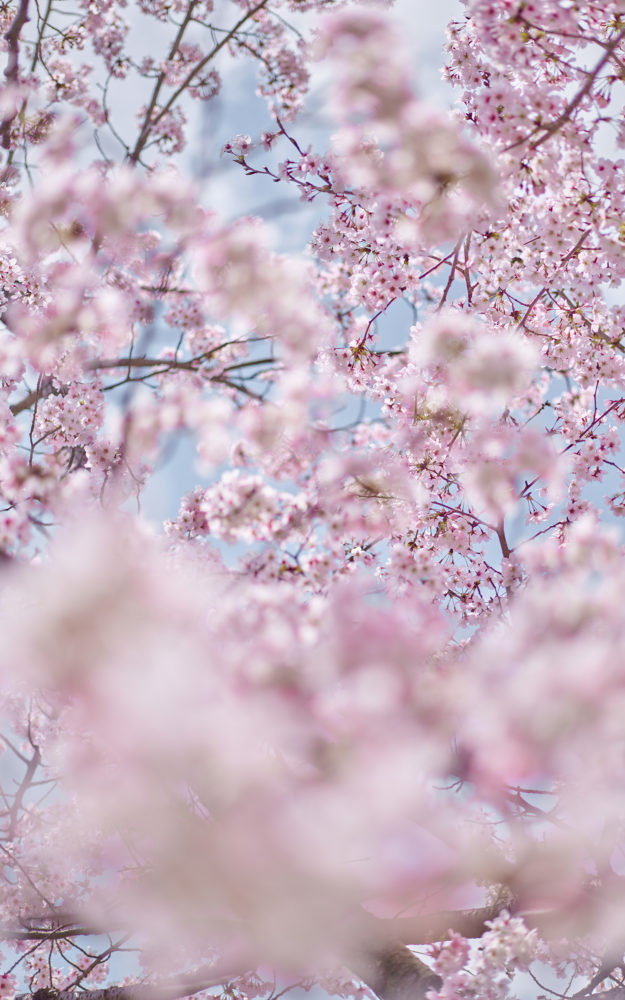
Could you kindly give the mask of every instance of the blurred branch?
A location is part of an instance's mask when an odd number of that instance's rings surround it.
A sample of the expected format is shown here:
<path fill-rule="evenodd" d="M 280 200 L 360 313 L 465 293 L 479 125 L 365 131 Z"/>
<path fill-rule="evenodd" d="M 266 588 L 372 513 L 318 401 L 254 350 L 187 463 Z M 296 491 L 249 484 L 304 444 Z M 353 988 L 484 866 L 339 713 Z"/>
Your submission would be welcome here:
<path fill-rule="evenodd" d="M 430 914 L 418 914 L 413 916 L 382 920 L 372 917 L 380 926 L 380 930 L 402 943 L 415 945 L 435 943 L 447 939 L 451 930 L 467 938 L 479 938 L 488 928 L 485 922 L 495 919 L 505 906 L 498 900 L 491 904 L 473 909 L 440 911 Z"/>
<path fill-rule="evenodd" d="M 65 940 L 81 936 L 98 936 L 104 934 L 101 929 L 77 926 L 68 926 L 68 927 L 50 930 L 41 929 L 36 930 L 4 928 L 0 928 L 0 941 L 50 941 Z"/>
<path fill-rule="evenodd" d="M 350 965 L 352 970 L 372 989 L 381 1000 L 425 1000 L 426 993 L 430 990 L 439 990 L 443 980 L 405 946 L 398 945 L 387 949 L 373 953 Z"/>
<path fill-rule="evenodd" d="M 575 994 L 575 997 L 580 999 L 588 997 L 588 998 L 592 997 L 592 1000 L 625 1000 L 625 986 L 620 986 L 596 993 L 579 994 Z"/>
<path fill-rule="evenodd" d="M 247 965 L 227 963 L 221 969 L 217 966 L 209 966 L 197 971 L 193 976 L 188 977 L 182 976 L 159 983 L 114 986 L 98 989 L 87 989 L 59 991 L 51 990 L 40 990 L 33 994 L 26 993 L 17 995 L 16 1000 L 61 1000 L 127 1000 L 177 1000 L 226 983 L 250 971 Z"/>
<path fill-rule="evenodd" d="M 7 67 L 5 71 L 5 78 L 9 84 L 17 84 L 19 76 L 19 39 L 22 28 L 28 20 L 28 6 L 29 0 L 20 0 L 15 16 L 9 28 L 3 36 L 7 43 L 9 53 Z M 16 111 L 3 119 L 0 125 L 0 132 L 1 144 L 4 149 L 10 149 L 10 127 L 16 116 Z"/>

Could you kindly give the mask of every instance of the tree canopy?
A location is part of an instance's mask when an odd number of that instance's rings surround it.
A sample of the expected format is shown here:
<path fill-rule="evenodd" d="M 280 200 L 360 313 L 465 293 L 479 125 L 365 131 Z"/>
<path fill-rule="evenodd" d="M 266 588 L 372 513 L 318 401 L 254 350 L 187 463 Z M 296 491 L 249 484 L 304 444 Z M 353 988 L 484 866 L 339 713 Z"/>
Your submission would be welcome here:
<path fill-rule="evenodd" d="M 625 508 L 621 423 L 625 418 L 624 306 L 619 291 L 625 270 L 625 116 L 625 3 L 617 0 L 467 0 L 441 57 L 458 101 L 447 113 L 415 90 L 412 52 L 390 3 L 337 0 L 21 0 L 0 6 L 4 77 L 0 94 L 0 594 L 2 758 L 0 816 L 0 1000 L 178 1000 L 183 997 L 275 1000 L 294 984 L 357 1000 L 504 1000 L 508 996 L 625 998 L 625 567 L 621 521 Z M 199 178 L 192 147 L 213 109 L 232 127 L 223 151 L 234 206 L 247 185 L 301 199 L 315 217 L 304 253 L 281 251 L 274 226 L 210 200 L 216 169 Z M 177 513 L 157 524 L 146 498 L 165 481 L 168 457 L 181 439 L 193 443 L 198 486 L 180 492 Z M 319 147 L 310 144 L 310 74 L 328 81 Z M 251 76 L 265 104 L 253 136 L 239 125 Z"/>

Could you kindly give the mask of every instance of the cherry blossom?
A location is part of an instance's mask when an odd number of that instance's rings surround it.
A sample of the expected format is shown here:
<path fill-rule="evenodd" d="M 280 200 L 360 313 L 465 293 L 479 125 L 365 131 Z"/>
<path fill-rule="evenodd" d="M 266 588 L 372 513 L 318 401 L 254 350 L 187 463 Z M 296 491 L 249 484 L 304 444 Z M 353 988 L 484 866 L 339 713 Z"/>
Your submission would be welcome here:
<path fill-rule="evenodd" d="M 414 85 L 409 47 L 389 3 L 319 0 L 84 0 L 72 12 L 21 0 L 0 11 L 4 80 L 0 101 L 0 602 L 2 701 L 0 836 L 0 995 L 45 1000 L 181 1000 L 186 996 L 276 1000 L 293 986 L 356 1000 L 499 1000 L 522 995 L 619 1000 L 623 992 L 624 706 L 623 422 L 625 418 L 623 124 L 618 102 L 625 65 L 625 9 L 621 1 L 467 0 L 461 20 L 448 26 L 444 72 L 458 99 L 448 112 L 433 108 Z M 282 250 L 278 230 L 240 208 L 246 190 L 301 202 L 312 221 L 298 253 Z M 234 212 L 209 190 L 218 168 L 196 169 L 197 123 L 218 120 L 228 123 L 221 164 L 235 192 Z M 324 129 L 311 129 L 309 86 L 324 77 L 332 82 Z M 258 72 L 253 117 L 240 109 L 251 66 Z M 194 455 L 194 469 L 166 465 L 179 446 Z"/>

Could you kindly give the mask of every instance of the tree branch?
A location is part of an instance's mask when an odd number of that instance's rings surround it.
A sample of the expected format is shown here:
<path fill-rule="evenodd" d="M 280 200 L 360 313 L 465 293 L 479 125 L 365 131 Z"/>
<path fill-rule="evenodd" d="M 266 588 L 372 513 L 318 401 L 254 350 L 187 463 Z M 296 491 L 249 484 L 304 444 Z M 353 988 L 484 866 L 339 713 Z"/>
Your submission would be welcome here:
<path fill-rule="evenodd" d="M 585 83 L 574 96 L 563 111 L 556 119 L 546 126 L 538 126 L 527 135 L 506 147 L 505 152 L 509 151 L 529 141 L 536 133 L 542 130 L 543 134 L 530 145 L 531 149 L 535 150 L 553 135 L 557 133 L 570 118 L 572 113 L 591 90 L 599 73 L 613 55 L 613 53 L 625 36 L 625 27 L 605 46 L 605 52 L 594 68 L 590 72 Z"/>
<path fill-rule="evenodd" d="M 369 954 L 351 965 L 353 970 L 376 994 L 382 1000 L 425 1000 L 426 993 L 430 990 L 439 990 L 442 985 L 442 979 L 406 947 L 401 944 L 391 948 Z"/>
<path fill-rule="evenodd" d="M 53 941 L 70 939 L 75 937 L 88 936 L 101 936 L 104 932 L 100 929 L 78 926 L 74 927 L 68 926 L 69 927 L 50 930 L 43 929 L 35 930 L 4 928 L 0 928 L 0 941 Z"/>
<path fill-rule="evenodd" d="M 237 32 L 249 18 L 254 16 L 257 12 L 267 5 L 270 0 L 260 0 L 252 8 L 248 9 L 221 41 L 216 44 L 211 51 L 194 66 L 155 117 L 144 124 L 134 149 L 130 154 L 129 159 L 131 163 L 136 164 L 145 146 L 151 131 L 161 120 L 166 113 L 170 111 L 174 104 L 201 70 L 233 39 Z M 152 112 L 156 109 L 154 105 Z"/>
<path fill-rule="evenodd" d="M 7 840 L 12 841 L 15 837 L 19 813 L 21 807 L 26 793 L 33 783 L 35 773 L 41 761 L 41 754 L 38 746 L 34 746 L 34 751 L 33 756 L 29 761 L 23 778 L 14 796 L 13 803 L 9 812 L 9 821 L 7 833 Z"/>
<path fill-rule="evenodd" d="M 152 116 L 158 100 L 166 75 L 163 69 L 158 76 L 149 104 L 146 109 L 137 142 L 133 151 L 130 156 L 131 162 L 136 163 L 148 139 L 152 124 Z M 167 62 L 171 61 L 178 51 L 186 29 L 192 18 L 197 0 L 190 0 L 185 16 L 167 56 Z"/>
<path fill-rule="evenodd" d="M 575 994 L 575 998 L 592 998 L 592 1000 L 625 1000 L 625 986 L 620 986 L 596 993 Z"/>
<path fill-rule="evenodd" d="M 498 900 L 491 904 L 473 909 L 440 911 L 429 914 L 417 914 L 413 916 L 383 919 L 370 915 L 371 931 L 380 940 L 399 942 L 404 945 L 418 945 L 435 943 L 448 939 L 451 930 L 467 938 L 479 938 L 488 928 L 486 922 L 495 919 L 505 906 Z"/>
<path fill-rule="evenodd" d="M 219 986 L 250 971 L 248 965 L 237 963 L 227 963 L 221 969 L 209 966 L 188 977 L 180 976 L 174 980 L 151 984 L 141 984 L 121 986 L 114 986 L 98 989 L 69 990 L 57 992 L 51 990 L 49 1000 L 102 1000 L 180 1000 L 184 997 L 189 997 L 201 991 Z M 16 1000 L 31 1000 L 31 994 L 17 994 Z"/>
<path fill-rule="evenodd" d="M 9 28 L 3 36 L 8 44 L 9 53 L 7 67 L 5 71 L 5 78 L 9 84 L 17 84 L 19 71 L 19 36 L 24 25 L 28 20 L 28 0 L 20 0 L 15 16 Z M 8 150 L 10 146 L 10 127 L 16 116 L 16 112 L 3 118 L 0 127 L 0 139 L 2 147 Z"/>

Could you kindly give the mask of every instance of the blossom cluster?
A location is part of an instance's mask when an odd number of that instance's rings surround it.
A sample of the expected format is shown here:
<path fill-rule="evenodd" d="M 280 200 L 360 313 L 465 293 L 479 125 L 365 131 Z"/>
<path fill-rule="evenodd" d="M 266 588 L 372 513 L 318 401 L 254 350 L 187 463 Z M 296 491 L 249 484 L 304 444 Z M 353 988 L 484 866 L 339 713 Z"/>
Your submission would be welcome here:
<path fill-rule="evenodd" d="M 623 553 L 625 376 L 624 309 L 613 293 L 625 276 L 623 123 L 615 104 L 625 65 L 625 13 L 622 2 L 466 0 L 464 20 L 449 27 L 446 74 L 461 98 L 455 112 L 436 112 L 414 91 L 408 55 L 385 4 L 300 0 L 119 0 L 82 0 L 72 14 L 11 4 L 0 15 L 6 86 L 0 101 L 0 654 L 3 775 L 0 791 L 0 923 L 15 954 L 3 961 L 0 992 L 8 1000 L 21 988 L 84 991 L 115 978 L 115 956 L 132 948 L 140 982 L 186 995 L 277 999 L 286 972 L 341 997 L 401 1000 L 401 962 L 442 1000 L 505 1000 L 524 971 L 541 961 L 573 978 L 562 996 L 592 994 L 604 972 L 620 990 L 624 912 L 620 863 L 625 841 Z M 188 166 L 198 103 L 231 100 L 230 59 L 258 65 L 266 115 L 248 136 L 235 95 L 224 167 L 242 184 L 271 185 L 319 209 L 305 254 L 283 253 L 261 220 L 213 212 Z M 304 106 L 314 58 L 330 70 L 335 133 L 324 150 L 305 138 Z M 167 482 L 167 463 L 181 441 L 197 463 Z M 132 33 L 147 23 L 154 46 L 147 55 Z M 169 510 L 156 524 L 154 497 Z"/>

